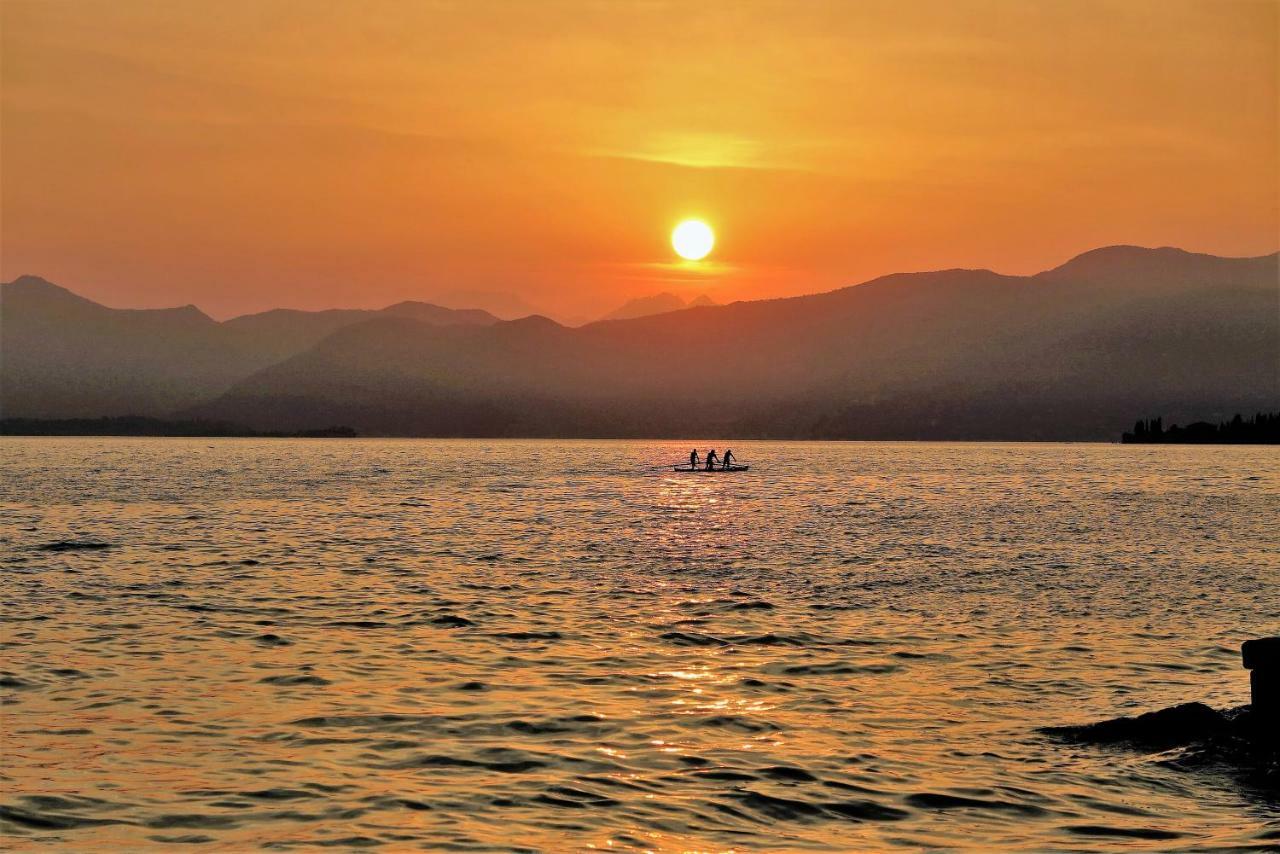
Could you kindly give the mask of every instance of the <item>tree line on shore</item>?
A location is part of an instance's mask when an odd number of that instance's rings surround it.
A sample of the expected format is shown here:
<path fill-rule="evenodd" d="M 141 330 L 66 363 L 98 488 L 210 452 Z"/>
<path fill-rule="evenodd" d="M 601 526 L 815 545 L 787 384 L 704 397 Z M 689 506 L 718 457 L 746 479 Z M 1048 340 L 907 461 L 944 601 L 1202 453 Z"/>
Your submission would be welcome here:
<path fill-rule="evenodd" d="M 116 436 L 350 438 L 360 435 L 352 427 L 341 426 L 287 431 L 260 431 L 229 422 L 199 419 L 176 420 L 137 416 L 57 419 L 14 418 L 0 419 L 0 435 L 19 436 Z M 1200 421 L 1181 426 L 1174 424 L 1165 429 L 1162 417 L 1137 420 L 1132 431 L 1122 433 L 1121 442 L 1127 444 L 1280 444 L 1280 413 L 1257 412 L 1249 418 L 1237 413 L 1232 419 L 1215 423 Z"/>
<path fill-rule="evenodd" d="M 264 437 L 287 438 L 352 438 L 359 435 L 353 428 L 340 426 L 292 431 L 260 431 L 229 422 L 205 420 L 172 420 L 140 416 L 103 417 L 97 418 L 46 419 L 26 418 L 0 418 L 0 435 L 23 436 L 140 436 L 163 437 Z"/>
<path fill-rule="evenodd" d="M 1238 413 L 1231 420 L 1214 423 L 1202 421 L 1194 422 L 1183 427 L 1175 424 L 1165 430 L 1162 417 L 1140 420 L 1135 423 L 1133 430 L 1122 434 L 1121 443 L 1130 444 L 1280 444 L 1280 412 L 1272 413 L 1259 412 L 1247 418 Z"/>

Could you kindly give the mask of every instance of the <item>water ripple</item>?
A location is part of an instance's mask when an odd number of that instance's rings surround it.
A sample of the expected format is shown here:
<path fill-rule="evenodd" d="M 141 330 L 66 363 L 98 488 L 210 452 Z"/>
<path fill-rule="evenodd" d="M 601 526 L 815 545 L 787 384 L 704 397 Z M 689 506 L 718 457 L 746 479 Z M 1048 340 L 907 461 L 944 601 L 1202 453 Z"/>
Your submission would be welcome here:
<path fill-rule="evenodd" d="M 1 444 L 0 510 L 7 520 L 0 578 L 4 749 L 0 822 L 8 847 L 95 850 L 359 848 L 454 850 L 867 850 L 974 847 L 1026 850 L 1264 850 L 1280 837 L 1274 804 L 1225 774 L 1186 772 L 1164 754 L 1123 753 L 1063 742 L 1039 731 L 1198 700 L 1225 708 L 1248 698 L 1237 644 L 1280 620 L 1280 453 L 1272 449 L 1062 445 L 756 444 L 750 477 L 689 478 L 644 468 L 688 453 L 689 443 L 10 439 Z"/>

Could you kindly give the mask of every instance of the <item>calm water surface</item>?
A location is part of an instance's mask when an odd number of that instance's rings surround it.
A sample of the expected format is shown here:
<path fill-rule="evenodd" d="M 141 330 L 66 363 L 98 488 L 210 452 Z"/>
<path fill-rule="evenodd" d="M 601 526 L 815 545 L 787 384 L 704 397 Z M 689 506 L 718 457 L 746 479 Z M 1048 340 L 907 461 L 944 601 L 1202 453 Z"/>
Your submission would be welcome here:
<path fill-rule="evenodd" d="M 752 444 L 734 448 L 754 468 L 747 475 L 676 475 L 645 466 L 687 455 L 690 443 L 608 443 L 111 439 L 6 439 L 0 444 L 3 748 L 0 776 L 4 845 L 65 850 L 243 850 L 256 848 L 802 850 L 976 847 L 1027 850 L 1235 850 L 1280 844 L 1280 805 L 1227 772 L 1177 770 L 1162 756 L 1059 744 L 1036 731 L 1043 726 L 1085 722 L 1196 699 L 1227 707 L 1248 701 L 1239 641 L 1280 629 L 1280 450 L 1259 448 L 1128 447 L 1100 445 Z M 46 550 L 61 541 L 108 543 L 105 549 Z"/>

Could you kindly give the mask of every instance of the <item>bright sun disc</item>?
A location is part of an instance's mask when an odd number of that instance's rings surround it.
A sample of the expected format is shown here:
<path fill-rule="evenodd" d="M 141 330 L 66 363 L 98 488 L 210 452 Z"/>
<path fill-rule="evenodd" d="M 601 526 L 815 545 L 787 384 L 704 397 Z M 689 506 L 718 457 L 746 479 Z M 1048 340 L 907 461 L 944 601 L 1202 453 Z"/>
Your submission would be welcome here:
<path fill-rule="evenodd" d="M 671 239 L 673 248 L 679 256 L 687 260 L 699 260 L 708 255 L 714 245 L 715 239 L 712 229 L 705 223 L 699 220 L 687 220 L 678 224 L 672 233 Z"/>

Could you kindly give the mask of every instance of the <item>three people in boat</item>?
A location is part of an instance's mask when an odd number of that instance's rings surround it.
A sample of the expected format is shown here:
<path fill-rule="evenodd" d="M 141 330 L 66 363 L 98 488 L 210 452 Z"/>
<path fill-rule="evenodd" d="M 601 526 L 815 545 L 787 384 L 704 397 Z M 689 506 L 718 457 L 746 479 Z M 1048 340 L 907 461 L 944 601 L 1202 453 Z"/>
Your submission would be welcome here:
<path fill-rule="evenodd" d="M 715 450 L 709 450 L 705 459 L 705 471 L 711 471 L 715 470 L 717 462 L 721 462 L 721 468 L 726 469 L 731 468 L 734 458 L 731 449 L 726 449 L 722 462 L 720 461 Z M 699 456 L 697 450 L 693 449 L 690 454 L 690 470 L 696 470 L 699 466 Z"/>

